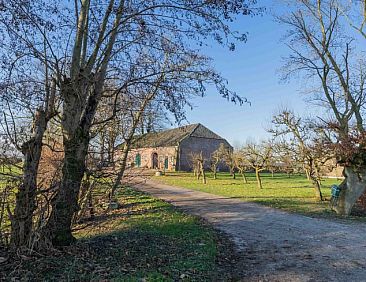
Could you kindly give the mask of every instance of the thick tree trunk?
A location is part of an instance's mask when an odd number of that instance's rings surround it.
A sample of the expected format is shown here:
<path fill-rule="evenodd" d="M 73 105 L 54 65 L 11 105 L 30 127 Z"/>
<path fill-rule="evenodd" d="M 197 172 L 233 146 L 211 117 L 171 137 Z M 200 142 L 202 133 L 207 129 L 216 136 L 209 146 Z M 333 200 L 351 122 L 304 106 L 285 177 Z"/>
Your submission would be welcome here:
<path fill-rule="evenodd" d="M 11 245 L 16 248 L 23 246 L 28 246 L 30 242 L 33 229 L 33 214 L 36 208 L 37 177 L 38 173 L 38 168 L 41 156 L 42 146 L 42 141 L 47 124 L 46 113 L 39 109 L 36 113 L 33 128 L 33 136 L 29 141 L 23 144 L 22 149 L 24 155 L 23 172 L 22 182 L 16 195 L 16 204 L 11 224 Z"/>
<path fill-rule="evenodd" d="M 75 241 L 71 231 L 72 220 L 75 213 L 79 210 L 78 201 L 78 197 L 81 184 L 85 169 L 85 162 L 88 146 L 89 138 L 85 136 L 77 136 L 80 138 L 74 138 L 70 140 L 64 140 L 65 157 L 62 170 L 62 177 L 60 187 L 58 192 L 52 201 L 52 211 L 47 226 L 47 230 L 49 233 L 50 239 L 53 245 L 57 246 L 68 245 Z"/>
<path fill-rule="evenodd" d="M 68 245 L 75 241 L 71 231 L 73 215 L 79 210 L 78 201 L 80 187 L 85 170 L 85 161 L 88 150 L 88 146 L 90 138 L 90 129 L 102 90 L 103 85 L 100 83 L 95 85 L 94 92 L 90 94 L 86 104 L 80 97 L 88 97 L 88 81 L 81 80 L 80 84 L 69 81 L 64 81 L 61 88 L 61 94 L 64 98 L 62 122 L 63 138 L 64 156 L 60 186 L 55 197 L 51 200 L 52 210 L 48 222 L 45 228 L 45 236 L 54 246 Z"/>
<path fill-rule="evenodd" d="M 63 142 L 65 154 L 62 171 L 62 177 L 58 193 L 51 202 L 52 208 L 48 223 L 45 228 L 45 235 L 51 240 L 54 245 L 67 245 L 71 243 L 75 240 L 71 232 L 72 219 L 74 214 L 78 209 L 78 199 L 80 186 L 85 170 L 85 161 L 88 149 L 88 145 L 90 140 L 90 129 L 103 91 L 107 69 L 118 32 L 118 28 L 123 14 L 125 1 L 120 1 L 116 13 L 112 30 L 105 39 L 106 43 L 103 54 L 100 58 L 101 60 L 97 71 L 91 71 L 94 67 L 101 49 L 99 43 L 104 40 L 105 34 L 105 28 L 100 31 L 94 51 L 89 58 L 86 69 L 82 67 L 81 53 L 83 38 L 88 36 L 88 29 L 86 28 L 87 16 L 90 2 L 86 1 L 81 10 L 78 18 L 79 24 L 77 30 L 71 63 L 70 78 L 65 77 L 61 84 L 61 96 L 63 99 L 63 113 L 62 120 Z M 106 13 L 105 20 L 103 24 L 108 22 L 111 11 L 113 7 L 113 1 L 111 1 Z"/>
<path fill-rule="evenodd" d="M 259 169 L 255 169 L 256 176 L 258 188 L 262 189 L 263 187 L 262 188 L 262 183 Z"/>
<path fill-rule="evenodd" d="M 346 216 L 350 214 L 353 206 L 366 189 L 366 168 L 362 168 L 357 170 L 357 171 L 353 168 L 349 167 L 345 167 L 343 173 L 345 178 L 340 185 L 341 190 L 339 198 L 337 202 L 333 207 L 337 214 L 344 215 Z"/>

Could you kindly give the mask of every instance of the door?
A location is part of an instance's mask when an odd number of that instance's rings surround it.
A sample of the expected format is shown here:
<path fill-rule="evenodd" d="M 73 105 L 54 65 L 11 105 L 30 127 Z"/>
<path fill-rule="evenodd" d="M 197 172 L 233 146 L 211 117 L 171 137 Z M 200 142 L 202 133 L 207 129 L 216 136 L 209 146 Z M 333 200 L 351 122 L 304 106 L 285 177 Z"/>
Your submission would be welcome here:
<path fill-rule="evenodd" d="M 164 164 L 164 168 L 167 169 L 168 169 L 168 157 L 165 157 Z"/>
<path fill-rule="evenodd" d="M 139 154 L 137 154 L 135 158 L 135 161 L 136 167 L 140 167 L 141 165 L 141 155 Z"/>
<path fill-rule="evenodd" d="M 153 153 L 152 156 L 152 167 L 153 169 L 157 169 L 158 167 L 158 155 L 157 153 Z"/>

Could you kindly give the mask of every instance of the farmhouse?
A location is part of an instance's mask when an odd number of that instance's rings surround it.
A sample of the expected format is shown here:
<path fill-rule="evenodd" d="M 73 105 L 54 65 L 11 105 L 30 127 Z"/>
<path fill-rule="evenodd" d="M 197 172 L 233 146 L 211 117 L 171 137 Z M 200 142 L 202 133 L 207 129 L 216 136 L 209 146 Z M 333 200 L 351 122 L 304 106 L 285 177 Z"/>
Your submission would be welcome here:
<path fill-rule="evenodd" d="M 213 132 L 201 124 L 192 124 L 181 127 L 160 132 L 149 133 L 136 137 L 128 156 L 127 162 L 129 166 L 156 169 L 177 170 L 188 171 L 192 169 L 191 164 L 191 154 L 202 152 L 203 156 L 208 167 L 211 154 L 219 147 L 221 143 L 229 149 L 227 150 L 232 150 L 232 146 L 223 138 Z M 219 168 L 223 169 L 225 165 L 221 164 Z"/>

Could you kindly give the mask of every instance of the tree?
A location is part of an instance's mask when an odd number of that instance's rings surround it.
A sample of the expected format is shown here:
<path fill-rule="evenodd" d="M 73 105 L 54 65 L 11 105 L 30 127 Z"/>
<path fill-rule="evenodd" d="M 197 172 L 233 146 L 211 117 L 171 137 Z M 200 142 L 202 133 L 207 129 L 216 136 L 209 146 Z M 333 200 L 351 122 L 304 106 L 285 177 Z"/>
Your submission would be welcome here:
<path fill-rule="evenodd" d="M 273 147 L 274 153 L 276 157 L 277 163 L 276 165 L 278 170 L 286 173 L 290 179 L 292 173 L 308 171 L 308 170 L 304 168 L 304 163 L 302 159 L 299 154 L 299 150 L 298 144 L 291 140 L 282 139 L 275 142 Z"/>
<path fill-rule="evenodd" d="M 324 138 L 321 137 L 322 135 L 318 126 L 309 120 L 303 119 L 297 116 L 290 110 L 285 109 L 273 117 L 272 122 L 274 126 L 270 131 L 274 134 L 275 137 L 283 137 L 290 136 L 291 144 L 282 143 L 284 146 L 278 147 L 284 151 L 279 154 L 288 153 L 291 148 L 295 151 L 302 164 L 308 178 L 313 183 L 316 198 L 321 201 L 323 200 L 321 189 L 321 180 L 325 167 L 325 163 L 334 157 L 333 153 L 328 149 L 324 147 Z"/>
<path fill-rule="evenodd" d="M 349 25 L 358 33 L 365 39 L 366 39 L 366 1 L 362 0 L 358 0 L 360 1 L 336 1 L 335 3 L 339 9 L 341 14 L 345 17 Z"/>
<path fill-rule="evenodd" d="M 225 163 L 229 168 L 230 174 L 234 180 L 235 178 L 236 180 L 236 165 L 235 163 L 232 149 L 228 148 L 225 151 L 224 156 L 223 154 L 223 159 Z"/>
<path fill-rule="evenodd" d="M 170 66 L 181 65 L 186 60 L 186 73 L 191 72 L 190 80 L 185 76 L 180 85 L 190 83 L 191 93 L 184 93 L 185 88 L 162 88 L 161 102 L 179 120 L 185 106 L 193 95 L 204 95 L 206 84 L 214 84 L 223 97 L 241 103 L 242 99 L 227 89 L 225 80 L 211 68 L 209 59 L 199 54 L 196 47 L 201 45 L 209 37 L 214 38 L 218 43 L 234 49 L 233 40 L 245 40 L 245 36 L 232 31 L 228 24 L 239 14 L 249 15 L 257 12 L 252 7 L 256 1 L 183 1 L 179 2 L 167 0 L 151 1 L 97 0 L 84 0 L 71 2 L 59 1 L 28 0 L 22 1 L 10 0 L 1 2 L 0 32 L 2 37 L 1 55 L 5 55 L 3 61 L 5 76 L 12 72 L 13 63 L 22 59 L 27 60 L 27 64 L 20 66 L 19 73 L 23 71 L 22 67 L 31 73 L 35 73 L 39 70 L 40 62 L 47 66 L 51 77 L 55 78 L 62 111 L 60 115 L 64 155 L 60 184 L 51 202 L 51 213 L 42 233 L 45 240 L 55 245 L 67 245 L 75 240 L 71 232 L 72 218 L 79 208 L 78 203 L 79 192 L 86 168 L 86 160 L 95 118 L 101 102 L 106 93 L 116 99 L 138 81 L 142 84 L 148 78 L 157 82 L 163 73 L 155 72 L 144 59 L 165 62 L 167 57 Z M 172 71 L 178 81 L 181 74 L 180 70 Z M 13 50 L 10 55 L 6 56 L 9 50 Z M 201 64 L 191 64 L 192 60 Z M 113 89 L 108 89 L 109 85 L 113 85 Z"/>
<path fill-rule="evenodd" d="M 219 147 L 211 154 L 210 162 L 211 170 L 213 173 L 213 178 L 216 179 L 217 179 L 217 170 L 220 163 L 221 161 L 222 163 L 223 158 L 226 153 L 227 149 L 223 143 L 220 143 Z"/>
<path fill-rule="evenodd" d="M 244 153 L 245 157 L 245 158 L 248 163 L 255 171 L 258 188 L 262 189 L 263 187 L 260 173 L 267 168 L 269 162 L 272 156 L 272 148 L 269 142 L 261 142 L 260 144 L 250 143 L 246 144 L 242 149 Z"/>
<path fill-rule="evenodd" d="M 345 180 L 340 184 L 341 191 L 338 203 L 334 208 L 338 214 L 349 215 L 354 204 L 366 188 L 366 164 L 364 160 L 365 142 L 363 137 L 365 133 L 364 123 L 365 83 L 366 79 L 364 65 L 364 59 L 356 55 L 360 47 L 353 48 L 358 41 L 354 34 L 350 34 L 343 26 L 342 10 L 340 8 L 340 1 L 330 0 L 324 1 L 318 0 L 304 1 L 296 1 L 295 11 L 287 16 L 281 18 L 281 21 L 289 27 L 290 31 L 288 39 L 290 48 L 292 52 L 285 67 L 287 74 L 300 73 L 304 74 L 307 78 L 319 83 L 315 91 L 317 100 L 328 109 L 332 116 L 332 120 L 324 122 L 326 127 L 334 132 L 323 144 L 331 147 L 337 158 L 339 164 L 343 165 Z"/>
<path fill-rule="evenodd" d="M 16 49 L 6 45 L 0 49 L 3 56 L 0 89 L 0 100 L 2 136 L 23 156 L 22 166 L 18 168 L 23 172 L 18 186 L 15 201 L 15 208 L 11 216 L 11 245 L 16 248 L 32 246 L 33 235 L 33 217 L 36 209 L 37 187 L 38 169 L 40 161 L 44 137 L 49 121 L 54 118 L 57 113 L 58 89 L 57 82 L 52 70 L 45 59 L 33 54 L 29 57 L 24 42 L 20 42 Z M 30 64 L 37 64 L 43 71 L 33 70 L 23 67 Z M 14 20 L 22 16 L 21 10 L 13 13 Z M 29 22 L 26 30 L 37 25 L 37 19 L 34 19 L 35 23 Z M 4 34 L 4 41 L 10 40 L 12 36 Z M 42 51 L 39 56 L 47 56 L 47 51 Z"/>
<path fill-rule="evenodd" d="M 205 160 L 202 152 L 197 153 L 193 152 L 191 152 L 190 155 L 190 157 L 194 173 L 198 181 L 202 175 L 202 181 L 204 185 L 205 183 L 206 185 L 207 181 L 204 168 Z"/>
<path fill-rule="evenodd" d="M 250 166 L 247 159 L 246 158 L 245 152 L 242 150 L 238 150 L 233 152 L 233 160 L 235 165 L 242 177 L 244 183 L 247 184 L 248 182 L 248 181 L 245 174 L 246 171 Z"/>

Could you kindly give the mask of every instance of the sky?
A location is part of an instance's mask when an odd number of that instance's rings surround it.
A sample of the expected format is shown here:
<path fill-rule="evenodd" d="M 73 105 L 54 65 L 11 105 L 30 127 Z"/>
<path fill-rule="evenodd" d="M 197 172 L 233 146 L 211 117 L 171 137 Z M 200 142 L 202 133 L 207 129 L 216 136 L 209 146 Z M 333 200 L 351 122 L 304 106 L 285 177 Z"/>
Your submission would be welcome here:
<path fill-rule="evenodd" d="M 234 28 L 248 32 L 248 41 L 237 45 L 236 50 L 232 52 L 221 46 L 213 45 L 201 51 L 214 59 L 213 64 L 217 71 L 229 81 L 229 87 L 243 97 L 247 98 L 251 104 L 237 105 L 227 101 L 219 95 L 214 88 L 208 88 L 206 97 L 197 98 L 193 101 L 194 107 L 192 111 L 187 108 L 187 118 L 189 123 L 200 123 L 226 139 L 235 146 L 243 143 L 249 139 L 258 141 L 270 137 L 265 128 L 269 127 L 272 115 L 282 107 L 286 107 L 305 115 L 311 106 L 305 103 L 305 98 L 301 93 L 301 81 L 293 80 L 289 82 L 283 82 L 280 78 L 280 68 L 284 64 L 283 58 L 289 54 L 289 49 L 282 40 L 287 28 L 274 21 L 273 14 L 281 12 L 278 5 L 273 3 L 277 1 L 259 1 L 267 8 L 264 16 L 244 17 L 234 23 Z"/>

